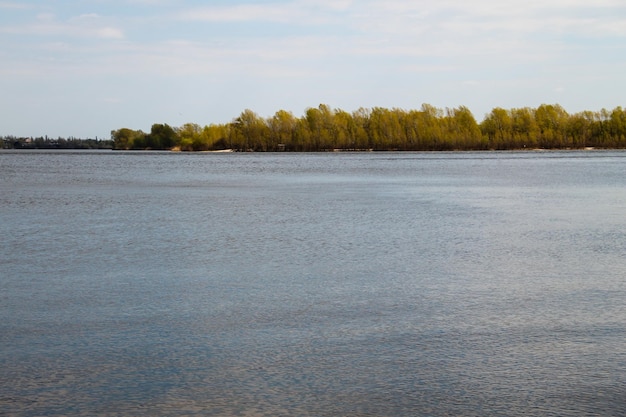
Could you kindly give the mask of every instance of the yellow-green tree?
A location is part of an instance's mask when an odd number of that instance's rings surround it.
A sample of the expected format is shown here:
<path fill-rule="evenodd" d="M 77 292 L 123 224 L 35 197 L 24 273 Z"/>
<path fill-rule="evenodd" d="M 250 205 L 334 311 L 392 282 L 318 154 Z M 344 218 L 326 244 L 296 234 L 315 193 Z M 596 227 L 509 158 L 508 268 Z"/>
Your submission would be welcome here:
<path fill-rule="evenodd" d="M 569 116 L 567 123 L 567 132 L 568 140 L 574 148 L 582 148 L 592 143 L 594 116 L 593 112 L 585 111 Z"/>
<path fill-rule="evenodd" d="M 496 107 L 488 114 L 480 125 L 481 130 L 488 140 L 488 147 L 492 149 L 507 149 L 512 142 L 514 142 L 513 135 L 513 121 L 510 112 L 502 108 Z"/>
<path fill-rule="evenodd" d="M 211 124 L 204 127 L 202 132 L 202 136 L 209 145 L 209 149 L 217 150 L 232 149 L 232 145 L 229 140 L 230 125 L 226 124 Z"/>
<path fill-rule="evenodd" d="M 190 122 L 176 129 L 166 124 L 153 124 L 149 134 L 126 128 L 111 131 L 114 149 L 169 149 L 177 145 L 183 150 L 233 149 L 243 151 L 274 151 L 278 150 L 303 151 L 319 151 L 335 149 L 418 150 L 512 149 L 542 147 L 549 148 L 580 148 L 585 146 L 606 147 L 626 147 L 626 112 L 622 107 L 596 112 L 587 111 L 570 115 L 559 105 L 543 104 L 536 109 L 527 107 L 507 110 L 496 106 L 479 125 L 470 110 L 464 106 L 443 110 L 424 103 L 419 110 L 390 109 L 379 107 L 371 109 L 361 108 L 351 113 L 322 104 L 315 108 L 307 108 L 302 117 L 296 117 L 290 112 L 280 109 L 271 118 L 263 119 L 247 108 L 229 124 L 201 126 Z"/>
<path fill-rule="evenodd" d="M 145 148 L 145 139 L 146 135 L 143 131 L 139 130 L 134 130 L 127 128 L 122 128 L 117 130 L 113 130 L 111 133 L 111 138 L 113 141 L 113 149 L 119 150 L 140 149 Z"/>
<path fill-rule="evenodd" d="M 618 106 L 611 112 L 609 122 L 609 128 L 613 141 L 611 145 L 615 147 L 620 146 L 626 145 L 626 110 L 622 109 L 622 107 Z"/>
<path fill-rule="evenodd" d="M 444 141 L 443 110 L 426 103 L 421 105 L 421 110 L 419 114 L 421 119 L 419 124 L 420 128 L 420 142 L 423 143 L 423 150 L 440 150 L 445 146 Z"/>
<path fill-rule="evenodd" d="M 481 142 L 481 134 L 480 129 L 471 111 L 465 106 L 460 106 L 449 111 L 448 122 L 448 137 L 453 149 L 480 149 L 484 146 Z"/>
<path fill-rule="evenodd" d="M 292 113 L 284 110 L 279 110 L 268 120 L 268 124 L 271 135 L 271 144 L 268 149 L 274 150 L 278 150 L 279 146 L 290 150 L 293 145 L 297 124 L 297 120 Z"/>
<path fill-rule="evenodd" d="M 205 142 L 202 133 L 203 128 L 199 125 L 194 123 L 187 123 L 178 129 L 179 141 L 179 145 L 182 151 L 199 151 L 208 149 L 208 143 Z"/>
<path fill-rule="evenodd" d="M 333 148 L 344 149 L 354 149 L 354 136 L 355 129 L 354 122 L 351 115 L 347 112 L 340 109 L 335 109 L 333 113 L 334 134 L 335 138 Z"/>
<path fill-rule="evenodd" d="M 370 141 L 375 149 L 386 150 L 397 149 L 404 146 L 406 139 L 402 125 L 400 121 L 401 119 L 400 111 L 396 109 L 391 110 L 379 107 L 376 107 L 371 110 L 369 124 L 369 129 Z"/>
<path fill-rule="evenodd" d="M 325 150 L 332 149 L 334 144 L 335 129 L 334 122 L 334 113 L 328 105 L 324 104 L 320 104 L 317 108 L 308 108 L 305 113 L 304 117 L 309 131 L 311 143 L 306 147 L 312 150 Z"/>
<path fill-rule="evenodd" d="M 363 150 L 372 148 L 372 144 L 370 141 L 368 132 L 369 128 L 370 110 L 362 107 L 352 113 L 352 123 L 351 127 L 352 131 L 351 135 L 353 138 L 353 149 Z"/>
<path fill-rule="evenodd" d="M 245 109 L 232 123 L 232 143 L 237 149 L 246 151 L 250 150 L 255 151 L 268 151 L 268 146 L 269 128 L 263 119 L 250 109 Z"/>
<path fill-rule="evenodd" d="M 535 118 L 539 131 L 539 145 L 544 148 L 557 148 L 569 146 L 567 139 L 566 130 L 568 115 L 566 111 L 558 104 L 552 105 L 543 104 L 535 110 Z"/>

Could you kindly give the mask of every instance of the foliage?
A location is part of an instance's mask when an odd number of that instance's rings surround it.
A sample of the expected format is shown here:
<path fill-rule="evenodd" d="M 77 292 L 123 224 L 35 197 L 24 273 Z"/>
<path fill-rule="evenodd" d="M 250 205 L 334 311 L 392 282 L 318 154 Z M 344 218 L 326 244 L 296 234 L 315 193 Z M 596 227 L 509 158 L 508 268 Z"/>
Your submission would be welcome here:
<path fill-rule="evenodd" d="M 46 137 L 25 137 L 5 136 L 0 138 L 0 149 L 111 149 L 113 146 L 113 140 L 85 139 L 81 139 L 72 137 L 68 138 L 62 138 L 60 137 L 55 139 Z"/>
<path fill-rule="evenodd" d="M 166 149 L 179 148 L 184 151 L 231 149 L 237 151 L 282 151 L 379 150 L 421 151 L 438 150 L 493 150 L 544 148 L 549 149 L 575 149 L 588 147 L 609 148 L 626 148 L 626 111 L 619 106 L 611 111 L 568 113 L 558 104 L 543 104 L 537 108 L 524 108 L 512 109 L 494 108 L 479 124 L 467 106 L 440 109 L 426 103 L 418 110 L 389 109 L 377 107 L 370 109 L 361 108 L 351 113 L 322 104 L 317 107 L 306 109 L 302 117 L 295 117 L 291 112 L 280 110 L 270 117 L 264 118 L 247 108 L 230 123 L 204 126 L 189 123 L 175 129 L 166 124 L 154 124 L 149 134 L 125 128 L 113 131 L 111 136 L 115 149 Z"/>

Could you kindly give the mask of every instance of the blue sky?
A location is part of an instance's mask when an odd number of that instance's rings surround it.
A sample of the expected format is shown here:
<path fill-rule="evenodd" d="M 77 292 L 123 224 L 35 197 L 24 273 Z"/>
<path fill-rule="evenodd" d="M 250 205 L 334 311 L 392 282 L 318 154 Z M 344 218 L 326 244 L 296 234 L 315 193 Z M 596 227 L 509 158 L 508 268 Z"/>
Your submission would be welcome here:
<path fill-rule="evenodd" d="M 0 0 L 0 135 L 108 138 L 111 130 L 126 127 L 148 131 L 154 122 L 180 126 L 187 122 L 204 124 L 228 122 L 248 108 L 267 118 L 283 108 L 301 117 L 306 108 L 325 104 L 348 111 L 374 106 L 417 109 L 425 102 L 441 108 L 467 105 L 479 121 L 493 108 L 536 107 L 543 103 L 558 103 L 571 113 L 626 105 L 626 8 L 625 0 L 436 0 L 286 0 L 264 1 L 125 0 L 58 0 L 36 1 Z"/>

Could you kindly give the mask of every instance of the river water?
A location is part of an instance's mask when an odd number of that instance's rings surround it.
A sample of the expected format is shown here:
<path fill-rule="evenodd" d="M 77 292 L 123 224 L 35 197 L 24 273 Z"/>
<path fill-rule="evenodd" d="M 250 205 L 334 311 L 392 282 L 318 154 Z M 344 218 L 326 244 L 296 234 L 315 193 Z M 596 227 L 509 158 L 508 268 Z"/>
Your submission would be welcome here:
<path fill-rule="evenodd" d="M 244 154 L 85 151 L 1 151 L 0 160 L 0 416 L 539 416 L 626 415 L 626 152 L 583 151 L 555 152 Z"/>

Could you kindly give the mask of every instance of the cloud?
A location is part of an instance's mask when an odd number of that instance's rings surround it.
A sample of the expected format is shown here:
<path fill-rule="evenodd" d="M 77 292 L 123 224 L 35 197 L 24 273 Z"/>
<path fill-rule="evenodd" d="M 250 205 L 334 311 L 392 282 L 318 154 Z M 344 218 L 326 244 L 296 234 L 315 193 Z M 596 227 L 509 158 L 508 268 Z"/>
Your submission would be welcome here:
<path fill-rule="evenodd" d="M 545 0 L 541 1 L 533 0 L 515 3 L 490 0 L 478 0 L 470 2 L 461 0 L 440 0 L 436 2 L 416 1 L 412 2 L 390 0 L 386 1 L 370 1 L 356 16 L 355 20 L 363 30 L 370 28 L 383 33 L 402 34 L 412 34 L 421 33 L 447 37 L 462 35 L 474 37 L 490 33 L 502 33 L 518 35 L 537 34 L 580 33 L 581 30 L 588 34 L 600 35 L 606 32 L 604 25 L 614 23 L 624 27 L 622 34 L 626 32 L 626 9 L 624 5 L 612 0 L 600 0 L 591 6 L 589 2 L 577 0 Z"/>
<path fill-rule="evenodd" d="M 170 4 L 175 3 L 175 1 L 173 0 L 125 0 L 130 4 L 136 4 L 154 6 Z"/>
<path fill-rule="evenodd" d="M 41 23 L 19 26 L 11 26 L 0 29 L 0 33 L 5 33 L 28 36 L 37 36 L 48 37 L 55 36 L 81 38 L 118 39 L 124 39 L 124 32 L 121 28 L 106 26 L 71 25 L 73 24 L 60 23 Z"/>
<path fill-rule="evenodd" d="M 12 2 L 0 1 L 0 9 L 30 9 L 31 7 L 30 5 L 22 3 Z"/>
<path fill-rule="evenodd" d="M 261 5 L 248 4 L 246 5 L 240 5 L 217 7 L 206 7 L 198 9 L 188 10 L 180 13 L 178 17 L 182 20 L 214 22 L 241 22 L 255 20 L 278 21 L 287 21 L 290 13 L 283 8 L 276 6 L 269 7 Z"/>
<path fill-rule="evenodd" d="M 101 18 L 99 17 L 101 16 L 96 13 L 85 13 L 87 14 L 82 14 L 74 17 L 69 20 L 71 21 L 76 21 L 93 20 Z"/>
<path fill-rule="evenodd" d="M 120 28 L 114 25 L 107 24 L 103 18 L 97 14 L 92 13 L 75 16 L 65 21 L 59 21 L 54 13 L 47 12 L 43 12 L 36 15 L 33 21 L 21 24 L 7 25 L 0 27 L 0 33 L 18 35 L 24 38 L 36 36 L 45 37 L 62 37 L 85 38 L 110 39 L 124 39 L 124 31 Z"/>
<path fill-rule="evenodd" d="M 266 22 L 300 24 L 317 24 L 335 21 L 333 14 L 348 11 L 353 1 L 302 0 L 288 2 L 260 4 L 256 3 L 248 3 L 223 6 L 210 6 L 183 10 L 178 15 L 179 20 L 191 21 L 219 22 L 223 23 L 234 22 Z"/>
<path fill-rule="evenodd" d="M 595 39 L 626 36 L 626 8 L 619 0 L 599 0 L 593 4 L 580 0 L 532 0 L 515 3 L 490 0 L 478 0 L 470 2 L 464 0 L 414 1 L 398 0 L 340 1 L 318 0 L 293 0 L 280 3 L 244 3 L 187 9 L 177 14 L 176 18 L 187 22 L 232 23 L 245 22 L 260 33 L 278 33 L 284 37 L 300 36 L 304 33 L 315 36 L 323 30 L 326 34 L 341 34 L 342 43 L 353 42 L 350 54 L 415 57 L 429 55 L 512 54 L 511 46 L 515 46 L 526 57 L 533 49 L 536 55 L 544 56 L 568 41 L 567 37 Z"/>
<path fill-rule="evenodd" d="M 563 55 L 581 47 L 567 36 L 586 36 L 592 39 L 603 36 L 622 36 L 626 28 L 623 14 L 611 12 L 617 3 L 611 0 L 599 0 L 596 15 L 583 12 L 589 8 L 588 3 L 577 0 L 531 0 L 523 5 L 483 0 L 472 2 L 450 0 L 430 1 L 371 0 L 362 2 L 321 0 L 293 0 L 282 3 L 245 3 L 187 9 L 159 18 L 173 30 L 156 32 L 156 20 L 140 22 L 135 28 L 145 35 L 140 39 L 127 39 L 124 30 L 96 13 L 79 15 L 65 22 L 59 22 L 51 15 L 23 29 L 36 33 L 124 41 L 101 50 L 107 60 L 118 64 L 109 66 L 108 71 L 145 72 L 172 76 L 194 74 L 243 74 L 254 72 L 255 77 L 294 77 L 342 71 L 362 70 L 360 63 L 367 62 L 392 73 L 433 73 L 440 70 L 450 73 L 483 69 L 484 74 L 517 66 L 522 68 L 549 62 L 558 62 Z M 246 22 L 246 32 L 231 36 L 229 23 Z M 202 35 L 212 27 L 205 22 L 227 24 L 218 30 L 213 28 L 209 35 Z M 264 24 L 273 27 L 271 31 L 260 30 Z M 186 27 L 184 31 L 175 30 L 183 23 Z M 296 21 L 297 31 L 291 28 Z"/>
<path fill-rule="evenodd" d="M 102 27 L 100 28 L 96 28 L 93 32 L 94 36 L 103 39 L 124 39 L 124 33 L 121 29 L 114 27 Z"/>
<path fill-rule="evenodd" d="M 102 100 L 123 118 L 136 118 L 141 111 L 150 122 L 168 105 L 200 116 L 210 108 L 212 117 L 227 120 L 246 106 L 262 113 L 282 108 L 298 111 L 321 102 L 349 109 L 374 105 L 411 107 L 427 101 L 440 106 L 463 104 L 480 114 L 493 106 L 516 107 L 534 105 L 557 96 L 568 107 L 612 106 L 622 101 L 626 24 L 626 3 L 622 0 L 529 0 L 522 2 L 487 0 L 231 0 L 227 1 L 123 0 L 71 2 L 21 2 L 17 0 L 0 0 L 0 36 L 7 41 L 0 44 L 0 83 L 4 83 L 2 100 L 10 121 L 29 113 L 33 101 L 54 102 L 60 90 L 76 96 L 70 109 L 94 126 L 104 124 L 100 114 L 92 119 L 85 114 L 86 104 Z M 27 96 L 20 108 L 13 102 Z"/>
<path fill-rule="evenodd" d="M 61 22 L 54 14 L 42 13 L 32 22 L 0 28 L 0 32 L 17 34 L 25 38 L 35 36 L 46 37 L 48 49 L 58 40 L 68 49 L 59 52 L 79 67 L 86 66 L 88 71 L 161 74 L 170 76 L 196 74 L 244 74 L 254 72 L 255 77 L 294 77 L 367 70 L 362 66 L 381 67 L 390 74 L 430 74 L 439 71 L 450 73 L 483 69 L 485 73 L 515 67 L 526 67 L 547 62 L 557 62 L 565 54 L 583 47 L 567 38 L 585 36 L 592 40 L 604 36 L 626 36 L 626 23 L 622 5 L 617 0 L 600 0 L 592 6 L 581 0 L 530 0 L 524 4 L 479 0 L 468 2 L 464 0 L 417 1 L 395 0 L 290 0 L 283 2 L 247 2 L 195 8 L 178 7 L 178 12 L 172 12 L 172 1 L 164 9 L 155 4 L 151 15 L 138 17 L 104 16 L 100 13 L 82 13 Z M 105 42 L 91 45 L 73 42 L 71 38 Z M 128 37 L 123 26 L 131 24 L 133 34 L 141 37 Z M 124 0 L 128 2 L 149 4 L 154 0 Z M 55 59 L 55 65 L 62 66 L 64 61 Z M 167 25 L 168 31 L 156 29 Z"/>

